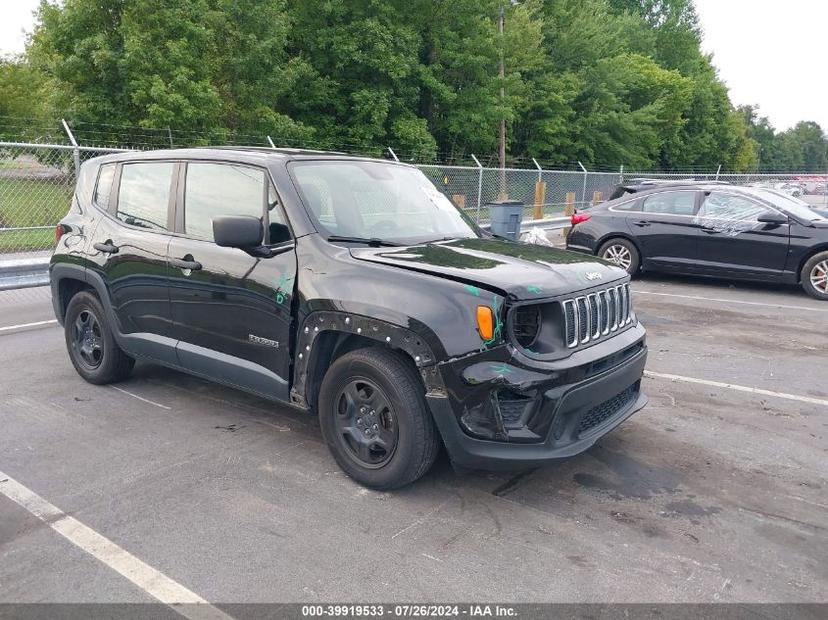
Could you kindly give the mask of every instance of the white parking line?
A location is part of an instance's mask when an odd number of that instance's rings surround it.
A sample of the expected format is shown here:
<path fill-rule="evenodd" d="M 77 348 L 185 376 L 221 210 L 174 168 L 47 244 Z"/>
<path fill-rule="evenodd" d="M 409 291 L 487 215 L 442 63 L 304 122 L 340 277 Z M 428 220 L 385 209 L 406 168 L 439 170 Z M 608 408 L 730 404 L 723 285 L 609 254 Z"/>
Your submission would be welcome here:
<path fill-rule="evenodd" d="M 111 388 L 134 398 L 157 407 L 167 410 L 171 410 L 171 407 L 161 404 L 138 395 L 121 388 L 117 387 L 113 385 L 110 385 Z"/>
<path fill-rule="evenodd" d="M 169 606 L 178 613 L 193 620 L 231 620 L 229 616 L 198 595 L 126 551 L 105 537 L 59 509 L 26 487 L 0 471 L 0 493 L 15 502 L 45 523 L 52 529 L 72 543 L 133 583 L 152 597 Z"/>
<path fill-rule="evenodd" d="M 828 407 L 828 400 L 824 400 L 815 398 L 784 393 L 744 386 L 677 375 L 671 374 L 661 373 L 645 370 L 644 375 L 651 378 L 658 378 L 710 386 L 778 398 L 825 406 Z"/>
<path fill-rule="evenodd" d="M 47 320 L 29 323 L 0 327 L 0 332 L 9 331 L 13 330 L 52 324 L 56 324 L 58 320 L 54 319 L 50 319 L 52 320 Z"/>
<path fill-rule="evenodd" d="M 811 312 L 828 312 L 828 308 L 818 308 L 803 306 L 755 302 L 731 299 L 704 297 L 706 296 L 686 295 L 645 291 L 639 289 L 633 288 L 633 294 L 639 294 L 652 295 L 687 299 L 719 302 L 731 304 L 737 304 L 758 306 L 784 309 L 801 310 Z"/>

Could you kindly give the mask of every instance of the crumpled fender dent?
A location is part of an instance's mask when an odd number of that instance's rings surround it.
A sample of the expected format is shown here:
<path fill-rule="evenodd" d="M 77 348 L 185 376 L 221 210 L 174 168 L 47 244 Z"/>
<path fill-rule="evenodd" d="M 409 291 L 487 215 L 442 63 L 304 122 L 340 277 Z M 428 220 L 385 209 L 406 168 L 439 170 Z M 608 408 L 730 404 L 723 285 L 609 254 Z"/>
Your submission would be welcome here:
<path fill-rule="evenodd" d="M 439 396 L 444 393 L 439 375 L 436 369 L 436 357 L 425 338 L 410 329 L 371 317 L 336 310 L 314 311 L 307 315 L 299 329 L 297 336 L 293 386 L 291 390 L 291 400 L 296 404 L 307 407 L 307 373 L 316 352 L 315 343 L 322 334 L 329 332 L 358 335 L 375 341 L 383 345 L 405 352 L 412 360 L 417 367 L 423 379 L 427 393 L 431 396 Z"/>

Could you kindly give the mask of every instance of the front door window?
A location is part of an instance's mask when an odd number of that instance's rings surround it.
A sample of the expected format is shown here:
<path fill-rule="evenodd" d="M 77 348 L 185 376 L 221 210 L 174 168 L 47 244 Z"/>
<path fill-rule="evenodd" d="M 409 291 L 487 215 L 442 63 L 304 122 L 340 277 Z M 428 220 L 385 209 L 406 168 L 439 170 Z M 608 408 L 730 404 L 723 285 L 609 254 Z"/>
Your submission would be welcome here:
<path fill-rule="evenodd" d="M 706 198 L 695 219 L 696 223 L 706 229 L 711 230 L 731 236 L 736 236 L 744 232 L 756 230 L 763 225 L 757 219 L 762 215 L 768 212 L 768 208 L 750 199 L 743 196 L 721 192 L 711 192 Z"/>

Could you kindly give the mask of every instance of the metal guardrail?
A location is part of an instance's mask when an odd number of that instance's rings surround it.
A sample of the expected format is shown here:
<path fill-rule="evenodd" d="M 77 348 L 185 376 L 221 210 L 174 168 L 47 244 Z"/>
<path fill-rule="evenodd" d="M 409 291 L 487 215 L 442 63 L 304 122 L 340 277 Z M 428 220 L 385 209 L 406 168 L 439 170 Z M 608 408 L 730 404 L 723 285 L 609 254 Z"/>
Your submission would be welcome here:
<path fill-rule="evenodd" d="M 0 291 L 46 286 L 49 282 L 48 266 L 50 258 L 46 256 L 33 258 L 13 259 L 0 261 Z"/>
<path fill-rule="evenodd" d="M 569 224 L 571 220 L 570 216 L 560 216 L 556 217 L 536 220 L 524 220 L 521 224 L 521 231 L 524 232 L 533 228 L 540 228 L 548 230 L 560 229 L 565 227 Z"/>

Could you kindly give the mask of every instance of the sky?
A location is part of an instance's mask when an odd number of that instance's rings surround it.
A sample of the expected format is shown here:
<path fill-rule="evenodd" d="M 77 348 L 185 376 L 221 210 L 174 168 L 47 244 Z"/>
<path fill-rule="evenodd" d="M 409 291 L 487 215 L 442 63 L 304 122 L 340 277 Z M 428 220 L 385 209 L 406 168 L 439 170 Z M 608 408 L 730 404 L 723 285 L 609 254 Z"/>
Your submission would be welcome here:
<path fill-rule="evenodd" d="M 802 119 L 816 121 L 828 133 L 828 0 L 694 0 L 704 34 L 703 51 L 713 54 L 713 62 L 730 91 L 730 97 L 735 105 L 758 104 L 761 116 L 767 116 L 777 131 L 788 129 Z"/>
<path fill-rule="evenodd" d="M 713 54 L 713 60 L 728 88 L 734 105 L 758 104 L 761 115 L 767 116 L 778 131 L 788 129 L 800 120 L 815 120 L 828 133 L 828 0 L 694 0 L 704 33 L 703 50 Z M 23 51 L 25 40 L 24 31 L 30 31 L 34 20 L 32 14 L 40 0 L 0 0 L 0 54 L 13 54 Z"/>

